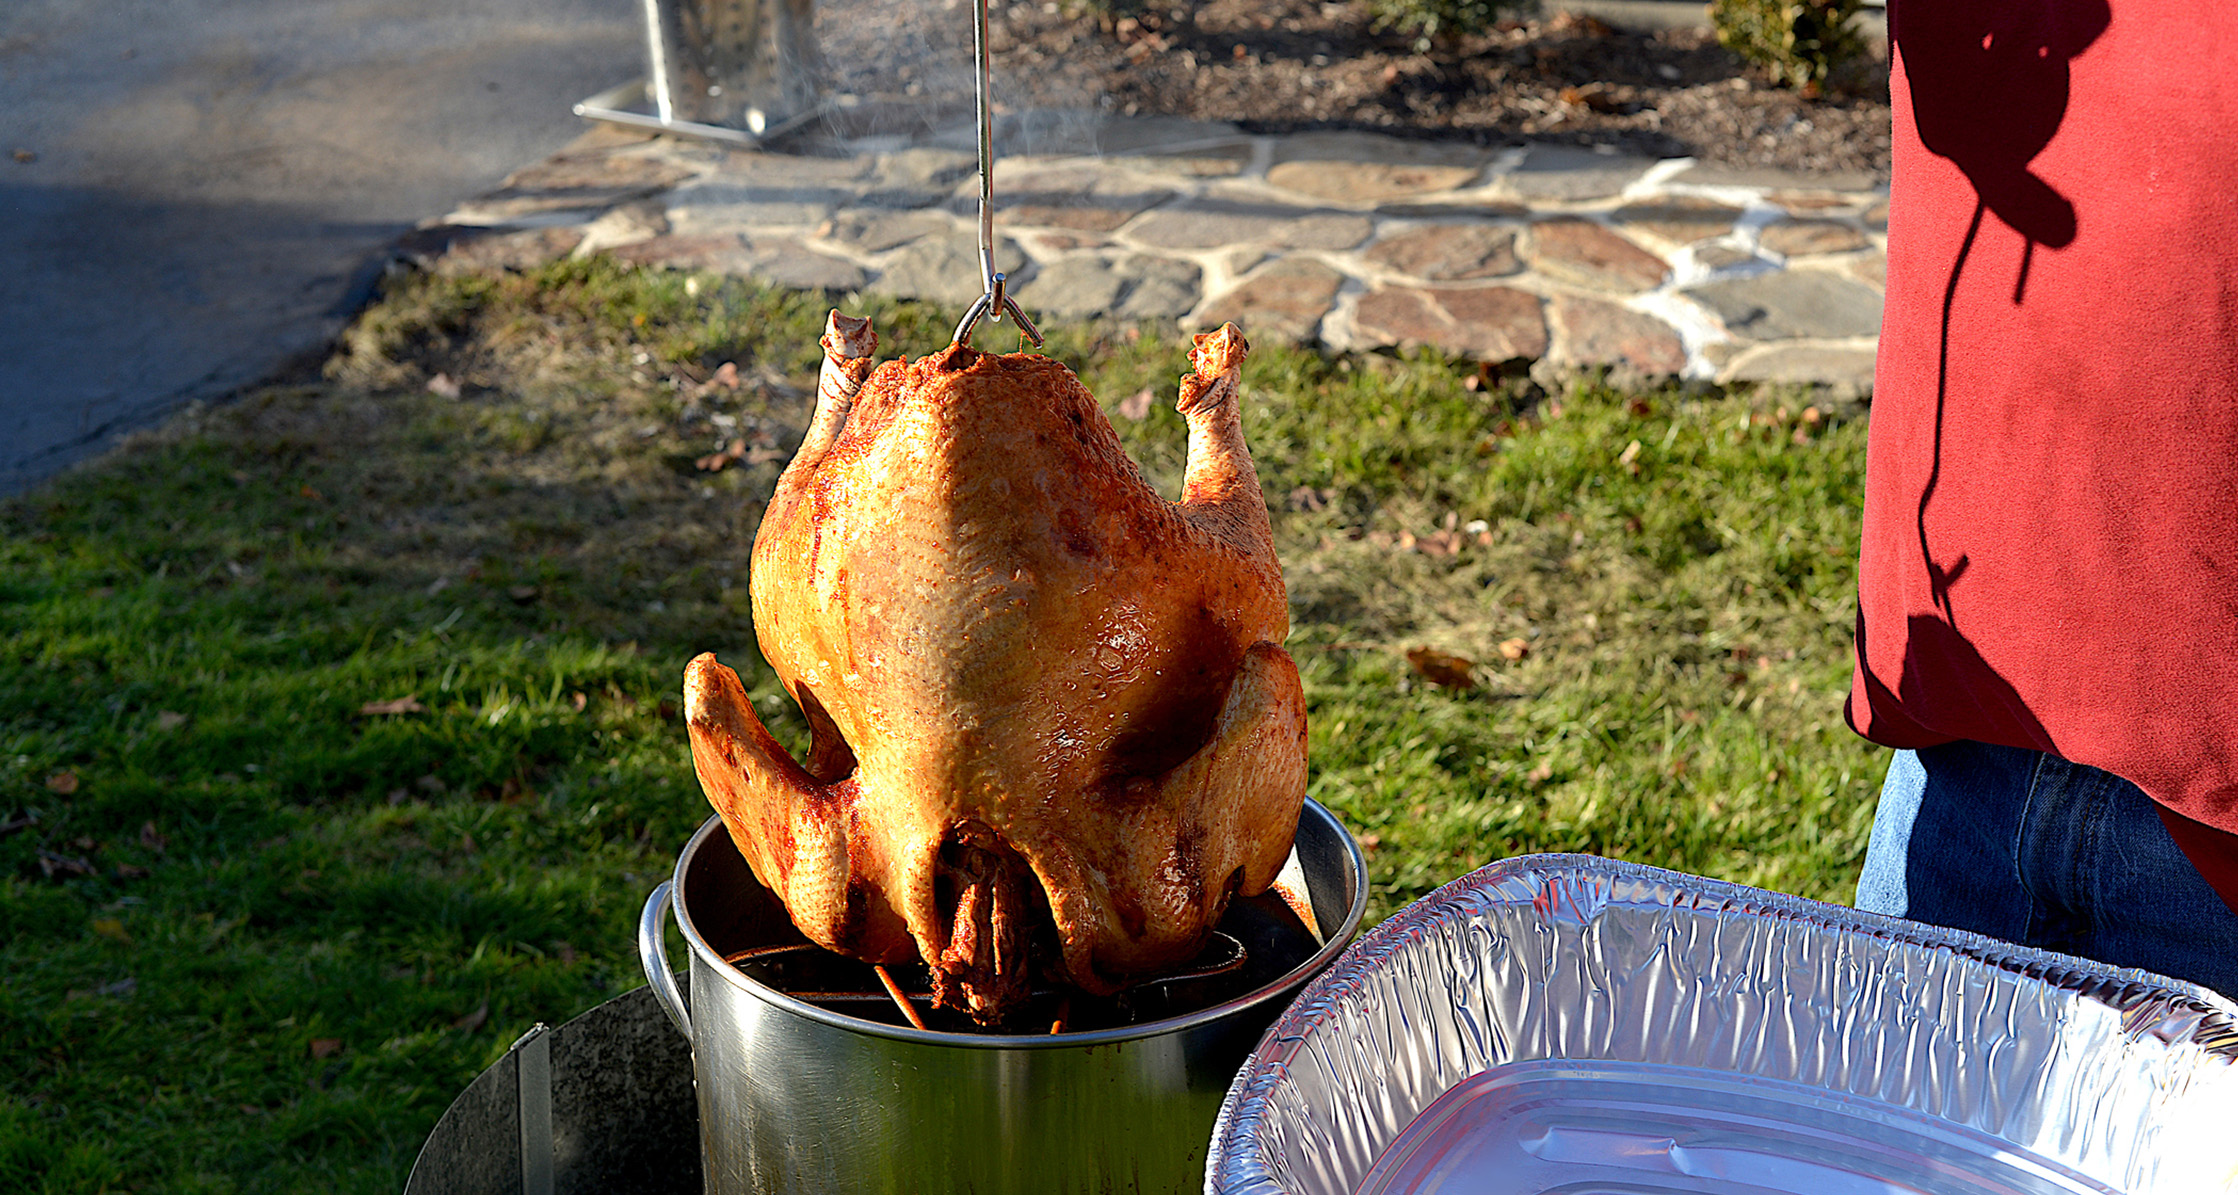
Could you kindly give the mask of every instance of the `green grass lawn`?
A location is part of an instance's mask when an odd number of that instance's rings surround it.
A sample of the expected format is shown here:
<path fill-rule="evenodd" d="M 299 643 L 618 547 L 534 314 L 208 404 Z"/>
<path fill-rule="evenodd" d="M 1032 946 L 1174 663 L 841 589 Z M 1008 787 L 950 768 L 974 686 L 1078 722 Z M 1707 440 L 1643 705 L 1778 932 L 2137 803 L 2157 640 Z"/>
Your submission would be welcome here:
<path fill-rule="evenodd" d="M 708 809 L 693 779 L 675 701 L 684 660 L 711 648 L 745 673 L 781 739 L 806 735 L 754 648 L 744 575 L 757 513 L 806 416 L 824 301 L 730 282 L 573 263 L 521 278 L 403 278 L 356 326 L 323 377 L 187 416 L 0 509 L 0 1135 L 0 1191 L 394 1191 L 447 1102 L 533 1021 L 559 1022 L 640 983 L 632 942 L 636 911 Z M 1433 357 L 1336 357 L 1261 347 L 1247 369 L 1245 417 L 1285 564 L 1312 721 L 1312 790 L 1370 847 L 1373 921 L 1482 863 L 1521 852 L 1590 851 L 1839 901 L 1849 895 L 1885 758 L 1843 727 L 1865 426 L 1796 395 L 1575 390 L 1543 401 L 1525 383 Z M 1048 351 L 1076 367 L 1164 493 L 1177 491 L 1185 437 L 1172 403 L 1186 338 L 1093 327 L 1057 334 Z M 870 300 L 888 356 L 938 348 L 954 313 Z M 1472 662 L 1473 689 L 1430 684 L 1406 654 L 1424 648 Z M 735 440 L 746 458 L 715 473 L 693 463 Z"/>

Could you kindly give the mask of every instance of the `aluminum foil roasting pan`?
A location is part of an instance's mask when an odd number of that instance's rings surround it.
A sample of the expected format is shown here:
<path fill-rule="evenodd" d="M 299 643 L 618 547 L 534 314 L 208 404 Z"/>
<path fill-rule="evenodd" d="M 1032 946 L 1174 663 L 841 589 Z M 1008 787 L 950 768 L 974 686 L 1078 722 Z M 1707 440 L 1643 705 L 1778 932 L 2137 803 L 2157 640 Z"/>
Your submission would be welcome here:
<path fill-rule="evenodd" d="M 1546 855 L 1503 860 L 1446 886 L 1375 928 L 1309 987 L 1265 1036 L 1231 1088 L 1214 1131 L 1206 1191 L 1236 1195 L 1347 1195 L 1354 1192 L 1805 1192 L 1815 1195 L 1920 1191 L 2042 1195 L 2074 1191 L 2162 1195 L 2238 1194 L 2238 1006 L 2197 985 L 1747 887 L 1594 857 Z"/>

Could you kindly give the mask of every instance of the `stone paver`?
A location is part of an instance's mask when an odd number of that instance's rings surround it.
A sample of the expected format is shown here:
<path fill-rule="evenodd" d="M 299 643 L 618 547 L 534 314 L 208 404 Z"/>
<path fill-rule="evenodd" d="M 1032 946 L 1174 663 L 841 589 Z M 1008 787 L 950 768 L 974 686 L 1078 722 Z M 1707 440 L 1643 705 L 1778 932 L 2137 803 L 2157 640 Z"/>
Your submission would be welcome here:
<path fill-rule="evenodd" d="M 1669 273 L 1668 263 L 1597 223 L 1580 218 L 1558 218 L 1533 224 L 1527 253 L 1536 267 L 1562 281 L 1599 290 L 1626 293 L 1648 290 L 1660 285 Z"/>
<path fill-rule="evenodd" d="M 1469 185 L 1482 174 L 1491 156 L 1473 146 L 1412 141 L 1361 132 L 1306 133 L 1282 139 L 1276 150 L 1266 180 L 1272 186 L 1322 200 L 1362 205 L 1452 191 Z"/>
<path fill-rule="evenodd" d="M 1550 303 L 1549 319 L 1554 335 L 1548 361 L 1559 367 L 1584 368 L 1607 365 L 1625 369 L 1631 376 L 1657 377 L 1683 373 L 1687 360 L 1686 348 L 1674 329 L 1657 318 L 1606 300 L 1580 296 L 1560 296 Z"/>
<path fill-rule="evenodd" d="M 863 287 L 867 272 L 852 263 L 817 252 L 788 237 L 749 241 L 751 261 L 745 272 L 781 286 L 807 290 L 850 291 Z"/>
<path fill-rule="evenodd" d="M 1869 247 L 1870 241 L 1861 230 L 1851 225 L 1831 220 L 1812 219 L 1786 221 L 1763 228 L 1759 234 L 1759 244 L 1765 249 L 1785 257 L 1849 252 Z"/>
<path fill-rule="evenodd" d="M 672 225 L 682 231 L 697 231 L 727 228 L 813 226 L 827 218 L 837 204 L 850 196 L 839 189 L 792 189 L 776 190 L 717 181 L 701 181 L 678 188 L 668 196 L 667 211 Z"/>
<path fill-rule="evenodd" d="M 1836 171 L 1813 175 L 1805 175 L 1775 168 L 1749 168 L 1691 164 L 1670 178 L 1671 183 L 1684 186 L 1741 187 L 1762 191 L 1767 195 L 1784 192 L 1833 192 L 1866 193 L 1885 186 L 1885 182 L 1863 171 Z"/>
<path fill-rule="evenodd" d="M 1119 174 L 1107 166 L 1074 165 L 1014 172 L 997 172 L 1003 185 L 996 198 L 1000 218 L 1029 226 L 1041 226 L 1110 233 L 1140 212 L 1172 200 L 1176 193 L 1140 178 Z M 956 212 L 976 217 L 978 192 L 975 175 L 950 206 Z"/>
<path fill-rule="evenodd" d="M 1580 201 L 1620 195 L 1655 164 L 1652 160 L 1605 154 L 1564 146 L 1534 146 L 1528 150 L 1522 162 L 1500 178 L 1501 189 L 1508 195 L 1526 201 Z"/>
<path fill-rule="evenodd" d="M 1841 338 L 1878 335 L 1881 311 L 1881 293 L 1856 280 L 1822 270 L 1783 270 L 1750 277 L 1704 284 L 1682 292 L 1716 313 L 1729 332 L 1755 340 L 1807 338 Z"/>
<path fill-rule="evenodd" d="M 1319 341 L 1350 351 L 1420 344 L 1489 361 L 1531 360 L 1554 376 L 1605 367 L 1628 379 L 1679 376 L 1868 387 L 1885 273 L 1885 191 L 1875 180 L 1712 170 L 1543 144 L 1512 151 L 1410 141 L 1357 131 L 1254 135 L 1225 124 L 1057 112 L 1005 114 L 998 122 L 998 259 L 1025 308 L 1039 320 L 1172 319 L 1195 331 L 1232 318 L 1258 340 Z M 798 154 L 724 151 L 682 141 L 613 139 L 573 151 L 421 233 L 411 258 L 435 269 L 526 268 L 563 254 L 607 253 L 637 264 L 735 274 L 836 294 L 865 289 L 962 307 L 980 293 L 975 230 L 977 182 L 969 113 L 856 111 L 839 137 Z"/>
<path fill-rule="evenodd" d="M 976 172 L 976 155 L 960 151 L 938 148 L 912 148 L 880 156 L 870 175 L 860 201 L 873 206 L 900 208 L 925 207 L 947 201 L 958 183 Z"/>
<path fill-rule="evenodd" d="M 921 211 L 895 211 L 887 209 L 846 209 L 816 229 L 818 236 L 865 253 L 880 253 L 924 238 L 952 233 L 956 227 L 955 221 L 937 212 Z"/>
<path fill-rule="evenodd" d="M 1723 243 L 1714 243 L 1694 247 L 1692 256 L 1696 265 L 1704 270 L 1726 273 L 1750 273 L 1779 268 L 1777 263 L 1745 247 Z"/>
<path fill-rule="evenodd" d="M 670 227 L 665 210 L 656 202 L 639 201 L 612 208 L 583 225 L 581 238 L 573 251 L 573 256 L 586 257 L 601 251 L 653 238 L 669 232 Z"/>
<path fill-rule="evenodd" d="M 1396 232 L 1377 241 L 1363 254 L 1367 260 L 1390 271 L 1432 281 L 1466 281 L 1514 274 L 1524 267 L 1514 251 L 1515 229 L 1486 224 L 1432 225 Z"/>
<path fill-rule="evenodd" d="M 413 255 L 413 260 L 422 267 L 447 276 L 498 271 L 528 271 L 567 256 L 584 239 L 582 227 L 543 227 L 510 232 L 485 233 L 483 229 L 463 226 L 444 226 L 444 231 L 484 233 L 480 235 L 443 237 L 439 248 L 427 255 Z"/>
<path fill-rule="evenodd" d="M 641 153 L 565 152 L 512 175 L 501 188 L 468 203 L 450 218 L 452 223 L 489 225 L 520 222 L 536 215 L 563 212 L 601 211 L 621 203 L 651 197 L 692 176 L 690 168 Z"/>
<path fill-rule="evenodd" d="M 660 235 L 611 246 L 601 251 L 626 264 L 722 273 L 751 273 L 753 257 L 745 237 L 736 232 L 707 234 Z"/>
<path fill-rule="evenodd" d="M 1741 213 L 1740 209 L 1702 197 L 1681 195 L 1661 198 L 1651 203 L 1626 205 L 1611 213 L 1611 220 L 1628 231 L 1636 229 L 1675 246 L 1691 244 L 1730 232 Z"/>
<path fill-rule="evenodd" d="M 1548 339 L 1541 298 L 1528 292 L 1498 286 L 1482 288 L 1394 288 L 1377 290 L 1361 296 L 1353 318 L 1360 331 L 1387 343 L 1402 345 L 1427 344 L 1451 352 L 1493 361 L 1540 358 L 1546 354 Z"/>
<path fill-rule="evenodd" d="M 1352 164 L 1332 170 L 1329 163 L 1301 161 L 1278 163 L 1268 170 L 1269 184 L 1311 197 L 1343 203 L 1363 204 L 1446 191 L 1466 185 L 1481 173 L 1481 168 L 1453 166 L 1384 164 L 1380 163 Z"/>
<path fill-rule="evenodd" d="M 1870 349 L 1793 345 L 1768 345 L 1738 355 L 1721 371 L 1720 380 L 1785 384 L 1815 383 L 1829 385 L 1838 391 L 1855 394 L 1871 390 L 1875 353 Z"/>
<path fill-rule="evenodd" d="M 1176 260 L 1141 257 L 1068 257 L 1045 264 L 1032 282 L 1019 289 L 1020 302 L 1057 317 L 1078 318 L 1108 315 L 1123 319 L 1179 319 L 1196 305 L 1201 271 L 1193 264 Z"/>
<path fill-rule="evenodd" d="M 1872 286 L 1875 290 L 1885 292 L 1886 284 L 1887 260 L 1884 252 L 1875 252 L 1869 255 L 1853 260 L 1847 264 L 1848 272 L 1854 277 Z"/>
<path fill-rule="evenodd" d="M 1232 320 L 1245 329 L 1247 336 L 1262 336 L 1295 342 L 1311 341 L 1345 280 L 1344 274 L 1311 259 L 1289 258 L 1276 261 L 1246 278 L 1242 283 L 1207 305 L 1197 322 L 1209 329 Z"/>
<path fill-rule="evenodd" d="M 969 304 L 982 293 L 976 232 L 960 230 L 920 240 L 896 251 L 871 286 L 873 290 L 905 297 L 924 298 L 961 307 Z M 1023 279 L 1027 258 L 1014 240 L 998 235 L 994 267 L 1015 279 Z"/>
<path fill-rule="evenodd" d="M 1253 209 L 1231 204 L 1153 210 L 1127 231 L 1130 238 L 1148 247 L 1177 250 L 1212 249 L 1230 245 L 1255 243 L 1288 249 L 1345 249 L 1361 244 L 1373 231 L 1373 223 L 1365 216 L 1327 212 L 1315 213 L 1271 206 Z"/>

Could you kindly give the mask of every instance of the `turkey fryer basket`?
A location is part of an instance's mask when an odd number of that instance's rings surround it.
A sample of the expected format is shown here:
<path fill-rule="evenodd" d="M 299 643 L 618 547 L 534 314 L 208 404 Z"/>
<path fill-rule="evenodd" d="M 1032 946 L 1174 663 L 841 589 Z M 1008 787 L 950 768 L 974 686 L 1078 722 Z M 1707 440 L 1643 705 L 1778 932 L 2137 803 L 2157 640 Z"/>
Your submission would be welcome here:
<path fill-rule="evenodd" d="M 1375 928 L 1300 994 L 1235 1079 L 1215 1132 L 1206 1190 L 1231 1195 L 1346 1195 L 1359 1191 L 1811 1192 L 2231 1194 L 2238 1191 L 2238 1006 L 2205 989 L 2162 977 L 1719 881 L 1595 857 L 1544 855 L 1503 860 L 1447 885 Z"/>

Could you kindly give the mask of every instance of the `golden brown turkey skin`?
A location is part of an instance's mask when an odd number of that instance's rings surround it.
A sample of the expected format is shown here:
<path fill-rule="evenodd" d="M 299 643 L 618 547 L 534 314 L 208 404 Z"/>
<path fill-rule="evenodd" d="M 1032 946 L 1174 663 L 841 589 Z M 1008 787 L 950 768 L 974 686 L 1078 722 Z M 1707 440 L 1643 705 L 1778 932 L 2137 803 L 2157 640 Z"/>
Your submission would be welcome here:
<path fill-rule="evenodd" d="M 698 776 L 748 862 L 813 941 L 872 962 L 928 961 L 939 1001 L 992 1024 L 1027 994 L 1032 930 L 1047 917 L 1061 951 L 1051 969 L 1099 994 L 1192 957 L 1232 896 L 1265 890 L 1287 857 L 1304 792 L 1306 722 L 1297 670 L 1284 650 L 1288 611 L 1266 510 L 1240 428 L 1236 377 L 1246 346 L 1232 325 L 1200 338 L 1181 404 L 1192 433 L 1182 502 L 1166 502 L 1147 484 L 1086 389 L 1057 361 L 958 348 L 877 368 L 847 402 L 874 337 L 835 314 L 822 403 L 801 452 L 780 481 L 753 548 L 751 586 L 759 645 L 815 731 L 806 765 L 795 761 L 763 730 L 732 671 L 703 654 L 686 671 L 686 710 Z"/>

